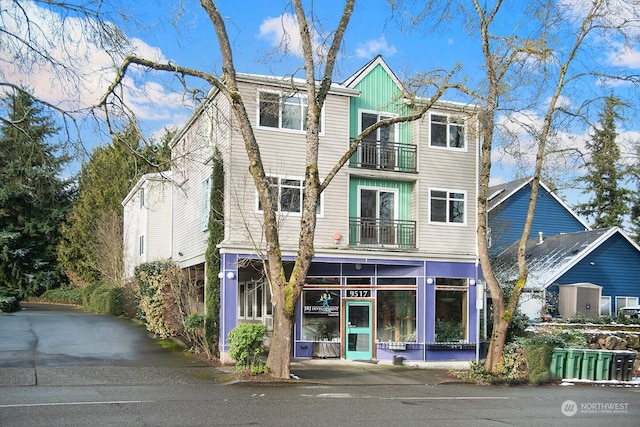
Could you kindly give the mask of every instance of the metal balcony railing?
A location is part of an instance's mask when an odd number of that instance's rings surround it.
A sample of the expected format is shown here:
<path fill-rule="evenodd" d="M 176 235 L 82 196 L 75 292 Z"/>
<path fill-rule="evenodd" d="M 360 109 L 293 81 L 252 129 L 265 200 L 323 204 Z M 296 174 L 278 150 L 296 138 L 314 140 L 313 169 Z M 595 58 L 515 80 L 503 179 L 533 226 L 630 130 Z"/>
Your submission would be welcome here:
<path fill-rule="evenodd" d="M 407 220 L 384 220 L 373 218 L 350 217 L 349 234 L 349 242 L 351 246 L 386 247 L 404 249 L 412 249 L 416 247 L 416 222 Z"/>
<path fill-rule="evenodd" d="M 413 173 L 417 172 L 417 146 L 410 144 L 402 144 L 393 142 L 370 140 L 362 140 L 359 145 L 357 152 L 352 159 L 351 163 L 351 167 Z"/>

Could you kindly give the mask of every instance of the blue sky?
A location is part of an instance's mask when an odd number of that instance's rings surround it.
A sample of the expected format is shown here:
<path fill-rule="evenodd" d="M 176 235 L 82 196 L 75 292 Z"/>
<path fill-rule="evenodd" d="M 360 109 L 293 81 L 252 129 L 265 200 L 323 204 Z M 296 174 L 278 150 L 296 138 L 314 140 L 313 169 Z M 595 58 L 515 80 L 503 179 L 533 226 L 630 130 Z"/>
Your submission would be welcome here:
<path fill-rule="evenodd" d="M 468 38 L 461 18 L 456 18 L 443 31 L 436 33 L 422 30 L 400 31 L 400 20 L 392 18 L 387 0 L 358 1 L 345 38 L 341 57 L 334 79 L 341 82 L 376 55 L 381 54 L 400 78 L 417 73 L 437 69 L 451 70 L 459 61 L 462 65 L 461 76 L 472 86 L 482 75 L 480 46 L 477 38 Z M 143 1 L 117 1 L 127 12 L 129 19 L 115 21 L 134 43 L 135 54 L 150 59 L 166 60 L 217 74 L 220 69 L 217 41 L 211 23 L 196 0 L 183 0 L 184 10 L 176 9 L 178 1 L 147 0 Z M 271 0 L 223 0 L 216 2 L 226 21 L 233 48 L 237 72 L 288 75 L 301 65 L 301 60 L 293 52 L 284 56 L 276 53 L 285 27 L 295 37 L 295 21 L 287 1 Z M 0 62 L 3 74 L 30 86 L 44 99 L 62 105 L 88 106 L 95 103 L 112 77 L 114 64 L 92 44 L 78 36 L 77 46 L 79 59 L 88 54 L 87 59 L 74 64 L 86 77 L 84 86 L 64 87 L 46 67 L 36 67 L 27 73 L 11 69 L 7 62 Z M 169 90 L 167 76 L 158 79 L 151 75 L 136 74 L 128 83 L 130 104 L 151 135 L 166 125 L 180 126 L 188 117 L 193 106 L 178 93 Z M 582 58 L 610 67 L 614 65 L 619 69 L 640 74 L 640 47 L 622 51 L 617 40 L 595 39 L 591 45 L 598 48 L 586 52 Z M 613 89 L 637 102 L 623 114 L 631 118 L 619 130 L 624 153 L 628 154 L 631 142 L 640 140 L 640 124 L 637 118 L 638 94 L 623 86 L 603 88 L 595 82 L 588 87 L 575 89 L 565 95 L 567 103 L 579 103 L 587 90 L 599 95 Z M 322 24 L 321 33 L 334 28 L 341 13 L 341 1 L 317 1 L 313 2 L 315 15 Z M 506 32 L 526 30 L 527 22 L 521 19 L 518 3 L 507 3 L 500 23 Z M 513 158 L 496 156 L 493 182 L 506 181 L 514 178 Z M 589 129 L 572 127 L 563 130 L 559 137 L 566 144 L 581 147 L 588 136 Z M 107 134 L 95 134 L 95 128 L 86 121 L 82 129 L 90 145 L 110 140 Z M 27 0 L 22 2 L 40 13 L 43 22 L 63 21 L 60 16 L 39 10 Z M 571 4 L 578 18 L 586 0 L 560 0 Z M 532 110 L 525 120 L 535 123 L 539 118 L 539 111 Z M 445 95 L 446 99 L 460 100 L 459 94 L 451 92 Z M 526 147 L 531 142 L 524 138 L 519 143 Z M 74 28 L 67 20 L 65 29 Z"/>

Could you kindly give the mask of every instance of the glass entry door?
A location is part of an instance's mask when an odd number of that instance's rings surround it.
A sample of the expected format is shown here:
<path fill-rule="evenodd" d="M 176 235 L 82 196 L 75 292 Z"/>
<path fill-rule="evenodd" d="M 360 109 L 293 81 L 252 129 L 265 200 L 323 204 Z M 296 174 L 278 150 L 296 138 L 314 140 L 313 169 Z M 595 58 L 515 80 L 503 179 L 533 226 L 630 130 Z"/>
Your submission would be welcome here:
<path fill-rule="evenodd" d="M 358 359 L 369 360 L 373 358 L 372 351 L 373 340 L 372 325 L 372 305 L 371 301 L 345 301 L 345 329 L 346 333 L 345 352 L 345 359 Z"/>

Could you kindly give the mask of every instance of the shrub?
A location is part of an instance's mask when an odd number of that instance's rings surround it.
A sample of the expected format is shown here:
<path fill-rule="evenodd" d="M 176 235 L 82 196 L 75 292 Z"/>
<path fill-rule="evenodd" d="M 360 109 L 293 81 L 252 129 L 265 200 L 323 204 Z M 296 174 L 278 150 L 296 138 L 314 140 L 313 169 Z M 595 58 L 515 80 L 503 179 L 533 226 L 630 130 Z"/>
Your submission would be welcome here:
<path fill-rule="evenodd" d="M 89 312 L 119 316 L 124 314 L 124 308 L 122 296 L 122 288 L 110 285 L 99 285 L 94 287 L 92 286 L 85 288 L 83 298 L 83 309 Z"/>
<path fill-rule="evenodd" d="M 177 315 L 173 312 L 180 309 L 175 305 L 176 299 L 171 292 L 172 284 L 182 281 L 181 270 L 173 261 L 158 261 L 139 265 L 135 270 L 134 275 L 139 295 L 141 319 L 145 321 L 147 330 L 163 338 L 179 335 L 182 331 L 182 325 L 176 322 Z"/>
<path fill-rule="evenodd" d="M 518 340 L 517 343 L 522 346 L 540 345 L 547 344 L 557 348 L 586 348 L 587 344 L 586 339 L 582 331 L 578 330 L 555 328 L 544 331 L 531 334 Z"/>
<path fill-rule="evenodd" d="M 206 342 L 205 331 L 205 316 L 200 313 L 195 313 L 186 317 L 184 324 L 185 334 L 187 338 L 192 345 L 192 351 L 201 352 L 203 349 L 209 358 L 211 354 L 209 347 Z"/>
<path fill-rule="evenodd" d="M 267 328 L 264 324 L 244 323 L 237 326 L 230 331 L 228 335 L 229 353 L 230 357 L 235 361 L 235 366 L 238 371 L 248 371 L 253 375 L 260 373 L 266 373 L 268 369 L 261 360 L 260 357 L 265 351 L 263 339 L 267 332 Z"/>
<path fill-rule="evenodd" d="M 62 287 L 64 288 L 49 289 L 38 299 L 53 303 L 64 304 L 83 305 L 83 292 L 81 289 L 68 287 Z"/>
<path fill-rule="evenodd" d="M 458 378 L 463 380 L 468 381 L 479 384 L 489 384 L 494 377 L 486 371 L 486 366 L 482 363 L 478 363 L 471 361 L 469 370 L 455 371 L 449 373 Z"/>
<path fill-rule="evenodd" d="M 546 343 L 544 344 L 539 344 L 531 345 L 526 348 L 527 362 L 530 383 L 539 384 L 548 381 L 550 377 L 550 366 L 551 358 L 554 346 L 550 344 Z"/>
<path fill-rule="evenodd" d="M 6 313 L 18 311 L 19 309 L 19 301 L 15 296 L 0 292 L 0 312 Z"/>
<path fill-rule="evenodd" d="M 501 379 L 511 381 L 520 380 L 527 377 L 527 373 L 526 354 L 524 349 L 519 343 L 511 343 L 513 344 L 506 345 L 504 349 L 502 358 L 496 367 L 496 375 Z"/>

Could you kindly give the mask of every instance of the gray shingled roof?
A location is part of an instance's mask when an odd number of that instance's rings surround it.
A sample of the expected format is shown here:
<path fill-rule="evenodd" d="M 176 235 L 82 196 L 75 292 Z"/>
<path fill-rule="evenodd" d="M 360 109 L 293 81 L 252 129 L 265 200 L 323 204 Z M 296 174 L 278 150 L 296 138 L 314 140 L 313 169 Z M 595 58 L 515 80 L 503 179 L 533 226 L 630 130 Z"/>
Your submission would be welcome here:
<path fill-rule="evenodd" d="M 488 210 L 492 209 L 517 191 L 526 184 L 528 184 L 532 180 L 531 176 L 530 178 L 524 178 L 513 181 L 492 186 L 488 188 L 488 192 L 487 196 L 488 200 Z"/>
<path fill-rule="evenodd" d="M 621 230 L 616 227 L 600 229 L 543 237 L 541 242 L 539 238 L 528 240 L 526 247 L 526 256 L 529 273 L 526 285 L 526 289 L 541 290 L 554 283 L 558 278 L 609 238 Z M 493 264 L 495 274 L 499 281 L 504 284 L 515 282 L 518 277 L 517 254 L 519 241 L 508 248 L 496 258 Z"/>

